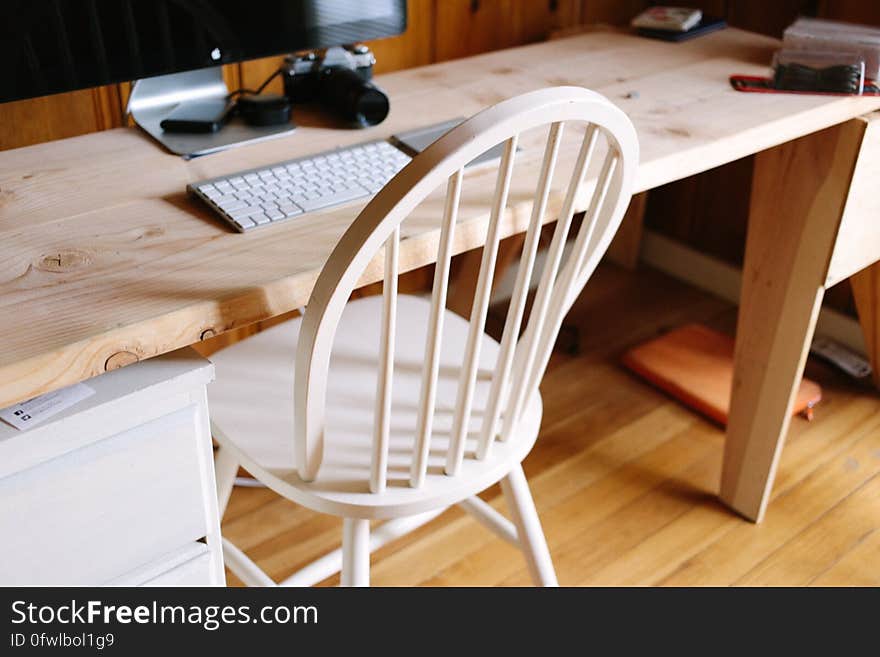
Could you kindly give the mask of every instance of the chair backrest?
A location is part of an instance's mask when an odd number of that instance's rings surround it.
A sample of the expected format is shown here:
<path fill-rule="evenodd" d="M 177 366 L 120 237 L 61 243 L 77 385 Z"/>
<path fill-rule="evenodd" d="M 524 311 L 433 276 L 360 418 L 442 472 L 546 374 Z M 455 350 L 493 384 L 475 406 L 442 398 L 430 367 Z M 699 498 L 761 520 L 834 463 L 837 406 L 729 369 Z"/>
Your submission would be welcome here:
<path fill-rule="evenodd" d="M 305 481 L 316 478 L 323 452 L 327 375 L 334 336 L 345 305 L 368 264 L 384 249 L 384 284 L 370 484 L 371 492 L 385 490 L 391 404 L 399 248 L 402 222 L 430 194 L 446 183 L 446 194 L 435 269 L 410 480 L 414 487 L 424 482 L 433 421 L 439 357 L 454 235 L 458 218 L 465 166 L 488 149 L 503 144 L 459 382 L 445 469 L 446 475 L 456 475 L 461 467 L 477 375 L 481 336 L 485 326 L 503 219 L 506 210 L 520 134 L 528 130 L 550 126 L 533 198 L 516 203 L 531 202 L 530 217 L 480 433 L 476 458 L 486 458 L 495 439 L 511 435 L 527 401 L 540 382 L 565 315 L 587 281 L 615 233 L 628 204 L 638 161 L 638 144 L 634 128 L 625 114 L 600 95 L 579 87 L 555 87 L 528 93 L 498 103 L 460 124 L 413 159 L 368 204 L 340 240 L 318 278 L 302 323 L 296 359 L 296 434 L 294 439 L 298 472 Z M 541 230 L 551 199 L 551 187 L 566 123 L 576 123 L 584 130 L 525 329 L 521 331 Z M 576 208 L 587 208 L 571 248 L 565 248 Z M 587 174 L 592 159 L 605 150 L 594 186 Z"/>

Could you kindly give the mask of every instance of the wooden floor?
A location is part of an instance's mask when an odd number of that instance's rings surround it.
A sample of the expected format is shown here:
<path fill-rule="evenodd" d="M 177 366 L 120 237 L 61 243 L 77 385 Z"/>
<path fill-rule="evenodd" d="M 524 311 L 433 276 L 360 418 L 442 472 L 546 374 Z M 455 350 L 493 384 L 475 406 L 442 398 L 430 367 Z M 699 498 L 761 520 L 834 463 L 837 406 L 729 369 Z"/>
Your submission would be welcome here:
<path fill-rule="evenodd" d="M 758 527 L 732 515 L 716 501 L 724 433 L 628 374 L 617 363 L 625 347 L 687 321 L 700 321 L 729 332 L 735 325 L 734 307 L 648 269 L 630 273 L 608 265 L 598 272 L 568 320 L 580 335 L 580 354 L 557 353 L 541 388 L 545 407 L 541 437 L 524 464 L 562 585 L 880 585 L 880 399 L 876 392 L 853 384 L 821 363 L 809 362 L 808 374 L 823 385 L 825 394 L 812 422 L 795 418 L 783 455 L 766 521 Z M 374 585 L 524 585 L 530 583 L 519 552 L 484 529 L 462 511 L 452 509 L 424 528 L 373 554 L 371 576 Z M 223 525 L 224 533 L 278 580 L 340 544 L 341 521 L 304 510 L 264 489 L 235 488 Z M 503 503 L 496 486 L 483 496 L 501 510 Z"/>

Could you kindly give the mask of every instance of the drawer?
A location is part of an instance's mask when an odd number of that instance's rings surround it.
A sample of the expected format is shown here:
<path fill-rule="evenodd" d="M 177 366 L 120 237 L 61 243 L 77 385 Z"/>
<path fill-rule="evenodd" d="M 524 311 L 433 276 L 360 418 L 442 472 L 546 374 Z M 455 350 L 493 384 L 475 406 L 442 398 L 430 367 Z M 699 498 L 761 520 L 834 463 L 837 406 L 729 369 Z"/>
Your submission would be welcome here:
<path fill-rule="evenodd" d="M 111 586 L 202 586 L 221 585 L 225 583 L 216 576 L 211 552 L 205 543 L 195 542 L 181 548 L 108 583 Z"/>
<path fill-rule="evenodd" d="M 92 585 L 107 582 L 207 534 L 200 449 L 204 449 L 199 405 L 192 405 L 0 480 L 0 585 Z"/>
<path fill-rule="evenodd" d="M 216 584 L 212 577 L 212 560 L 210 554 L 205 553 L 186 562 L 144 583 L 143 586 L 153 587 L 158 586 L 208 586 Z"/>

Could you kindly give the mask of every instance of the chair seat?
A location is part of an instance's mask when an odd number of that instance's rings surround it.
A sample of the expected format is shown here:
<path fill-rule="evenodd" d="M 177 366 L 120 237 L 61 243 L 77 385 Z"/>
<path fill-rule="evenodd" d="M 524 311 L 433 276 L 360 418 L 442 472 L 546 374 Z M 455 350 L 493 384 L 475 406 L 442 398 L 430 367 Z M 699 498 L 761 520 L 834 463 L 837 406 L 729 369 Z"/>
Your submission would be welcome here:
<path fill-rule="evenodd" d="M 537 392 L 529 399 L 515 433 L 505 442 L 496 441 L 490 457 L 481 461 L 473 458 L 499 345 L 487 335 L 482 336 L 477 383 L 463 466 L 458 476 L 445 476 L 443 470 L 456 399 L 458 377 L 469 324 L 456 314 L 446 311 L 432 437 L 425 485 L 417 489 L 409 486 L 409 470 L 416 426 L 430 302 L 417 296 L 399 295 L 387 488 L 381 496 L 368 492 L 380 337 L 382 297 L 368 297 L 347 303 L 333 347 L 328 376 L 324 457 L 317 478 L 312 482 L 301 481 L 293 464 L 294 362 L 301 319 L 296 317 L 212 355 L 217 380 L 209 386 L 209 403 L 215 439 L 231 450 L 250 473 L 281 495 L 316 511 L 353 518 L 389 518 L 410 515 L 454 504 L 487 488 L 520 464 L 535 443 L 543 409 Z"/>

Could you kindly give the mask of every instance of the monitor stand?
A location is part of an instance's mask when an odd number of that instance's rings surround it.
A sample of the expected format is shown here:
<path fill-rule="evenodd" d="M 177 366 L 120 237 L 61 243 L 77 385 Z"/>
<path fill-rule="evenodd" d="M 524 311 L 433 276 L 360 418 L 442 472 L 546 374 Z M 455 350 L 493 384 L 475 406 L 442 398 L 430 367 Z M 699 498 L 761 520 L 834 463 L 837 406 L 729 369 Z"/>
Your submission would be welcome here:
<path fill-rule="evenodd" d="M 270 139 L 290 133 L 294 128 L 293 123 L 276 126 L 249 126 L 236 116 L 216 133 L 172 133 L 163 131 L 159 124 L 178 104 L 189 101 L 224 98 L 230 93 L 222 77 L 222 69 L 218 66 L 138 80 L 134 82 L 128 103 L 127 110 L 137 124 L 170 151 L 187 159 L 244 144 Z"/>

